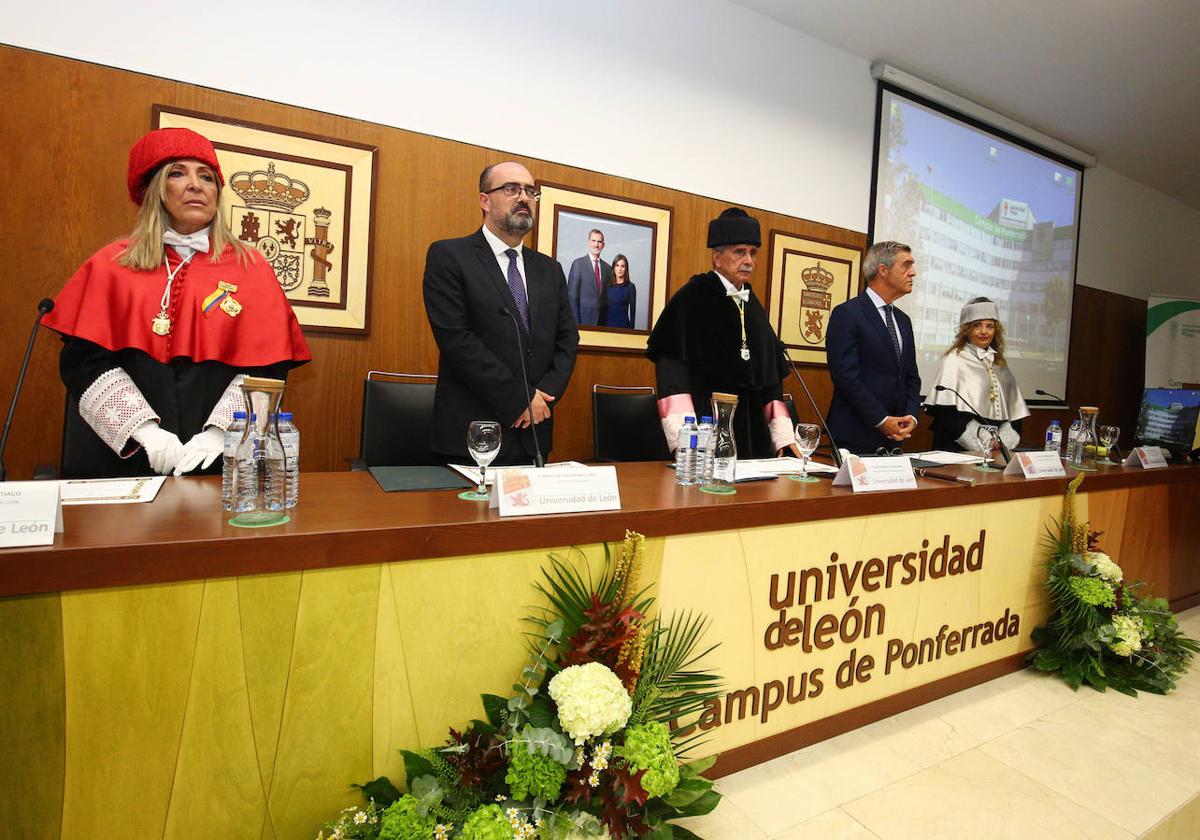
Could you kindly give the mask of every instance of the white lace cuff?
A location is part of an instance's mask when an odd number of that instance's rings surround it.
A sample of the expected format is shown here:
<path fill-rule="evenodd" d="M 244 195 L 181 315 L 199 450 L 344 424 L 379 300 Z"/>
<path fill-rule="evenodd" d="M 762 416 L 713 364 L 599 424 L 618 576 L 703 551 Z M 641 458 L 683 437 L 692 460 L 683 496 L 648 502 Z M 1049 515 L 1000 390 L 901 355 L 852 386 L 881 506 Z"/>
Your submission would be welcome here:
<path fill-rule="evenodd" d="M 127 458 L 139 449 L 137 443 L 129 445 L 132 432 L 149 421 L 157 421 L 161 419 L 154 411 L 127 372 L 118 367 L 105 372 L 86 389 L 79 399 L 79 414 L 97 434 L 101 440 L 122 458 Z"/>
<path fill-rule="evenodd" d="M 215 426 L 225 432 L 232 423 L 234 411 L 246 411 L 244 394 L 240 386 L 246 374 L 237 374 L 227 387 L 210 414 L 204 425 L 205 429 Z"/>
<path fill-rule="evenodd" d="M 1001 441 L 1011 450 L 1016 448 L 1020 442 L 1020 435 L 1007 420 L 1000 425 L 999 434 Z"/>
<path fill-rule="evenodd" d="M 685 415 L 681 413 L 676 414 L 674 413 L 661 418 L 662 427 L 666 438 L 669 451 L 674 452 L 677 448 L 679 431 L 683 424 Z"/>
<path fill-rule="evenodd" d="M 768 429 L 772 442 L 773 447 L 776 451 L 789 448 L 795 444 L 795 434 L 789 417 L 775 417 L 768 422 Z"/>

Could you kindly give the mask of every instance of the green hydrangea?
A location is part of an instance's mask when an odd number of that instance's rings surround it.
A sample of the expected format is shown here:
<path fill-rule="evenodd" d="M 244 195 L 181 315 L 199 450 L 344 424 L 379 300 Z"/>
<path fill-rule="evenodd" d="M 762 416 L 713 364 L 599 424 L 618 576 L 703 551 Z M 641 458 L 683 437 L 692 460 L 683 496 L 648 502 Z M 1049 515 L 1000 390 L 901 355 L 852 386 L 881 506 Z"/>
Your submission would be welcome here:
<path fill-rule="evenodd" d="M 1079 600 L 1088 605 L 1110 607 L 1115 606 L 1115 594 L 1111 585 L 1100 578 L 1077 576 L 1070 579 L 1069 586 Z"/>
<path fill-rule="evenodd" d="M 498 805 L 493 804 L 479 807 L 467 818 L 462 827 L 461 840 L 512 840 L 513 830 L 509 820 Z"/>
<path fill-rule="evenodd" d="M 525 800 L 530 794 L 551 801 L 557 799 L 561 787 L 566 778 L 566 768 L 561 764 L 546 756 L 530 751 L 527 742 L 519 741 L 512 745 L 505 782 L 509 785 L 512 797 L 517 800 Z"/>
<path fill-rule="evenodd" d="M 433 836 L 436 820 L 432 815 L 422 816 L 417 809 L 417 801 L 413 796 L 405 794 L 384 811 L 380 825 L 379 840 L 428 840 Z"/>
<path fill-rule="evenodd" d="M 641 780 L 642 786 L 651 797 L 662 797 L 673 791 L 679 781 L 679 769 L 672 749 L 669 731 L 666 725 L 658 722 L 648 722 L 627 728 L 625 735 L 625 742 L 619 752 L 631 769 L 646 771 Z"/>

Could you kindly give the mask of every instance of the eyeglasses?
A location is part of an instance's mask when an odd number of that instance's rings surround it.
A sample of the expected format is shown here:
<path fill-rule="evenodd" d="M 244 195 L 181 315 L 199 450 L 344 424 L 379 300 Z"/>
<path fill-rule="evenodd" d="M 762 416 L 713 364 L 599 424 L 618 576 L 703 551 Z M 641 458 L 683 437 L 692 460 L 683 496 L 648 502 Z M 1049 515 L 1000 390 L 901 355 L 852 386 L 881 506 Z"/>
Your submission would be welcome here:
<path fill-rule="evenodd" d="M 894 457 L 901 456 L 903 453 L 901 448 L 897 447 L 890 449 L 881 446 L 876 449 L 875 454 L 877 456 L 887 456 Z"/>
<path fill-rule="evenodd" d="M 528 198 L 536 202 L 540 200 L 541 194 L 535 187 L 522 185 L 514 182 L 510 182 L 483 192 L 489 194 L 502 191 L 506 197 L 515 197 L 523 193 Z"/>

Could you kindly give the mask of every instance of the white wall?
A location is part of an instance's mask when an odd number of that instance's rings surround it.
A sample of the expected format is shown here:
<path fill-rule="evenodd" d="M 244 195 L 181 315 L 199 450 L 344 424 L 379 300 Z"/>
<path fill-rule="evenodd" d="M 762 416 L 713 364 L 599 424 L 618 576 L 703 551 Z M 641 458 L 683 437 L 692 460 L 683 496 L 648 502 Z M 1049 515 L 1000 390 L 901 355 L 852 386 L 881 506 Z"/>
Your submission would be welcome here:
<path fill-rule="evenodd" d="M 1077 275 L 1080 284 L 1143 299 L 1156 292 L 1191 297 L 1200 297 L 1200 273 L 1196 266 L 1196 256 L 1200 251 L 1200 212 L 1143 184 L 1099 165 L 1085 173 L 1081 217 L 1080 246 Z"/>
<path fill-rule="evenodd" d="M 200 6 L 147 0 L 85 5 L 77 0 L 41 0 L 8 8 L 0 38 L 6 43 L 528 155 L 858 230 L 867 230 L 875 94 L 867 62 L 723 0 L 612 0 L 602 3 L 532 0 L 519 4 L 493 0 L 341 0 L 294 0 L 266 5 L 213 0 Z M 1187 262 L 1200 246 L 1200 213 L 1102 166 L 1085 175 L 1078 277 L 1086 285 L 1142 298 L 1153 291 L 1200 295 Z M 277 48 L 266 59 L 262 44 Z"/>
<path fill-rule="evenodd" d="M 519 4 L 493 0 L 341 0 L 249 4 L 216 0 L 198 5 L 154 0 L 85 4 L 75 0 L 9 4 L 0 38 L 11 44 L 478 144 L 865 231 L 872 145 L 874 87 L 865 62 L 723 0 L 611 0 L 602 3 L 532 0 Z M 221 24 L 218 37 L 209 37 L 211 21 L 241 21 Z"/>

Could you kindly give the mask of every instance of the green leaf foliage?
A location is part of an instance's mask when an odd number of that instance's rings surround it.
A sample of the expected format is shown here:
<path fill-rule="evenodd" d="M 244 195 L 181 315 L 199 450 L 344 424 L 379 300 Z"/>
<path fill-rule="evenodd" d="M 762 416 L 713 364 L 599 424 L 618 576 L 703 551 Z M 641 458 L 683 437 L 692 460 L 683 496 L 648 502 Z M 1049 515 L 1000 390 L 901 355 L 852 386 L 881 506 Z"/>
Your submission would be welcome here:
<path fill-rule="evenodd" d="M 385 809 L 400 798 L 402 794 L 387 777 L 382 776 L 363 784 L 355 784 L 351 786 L 361 790 L 365 799 L 375 802 L 380 809 Z"/>

